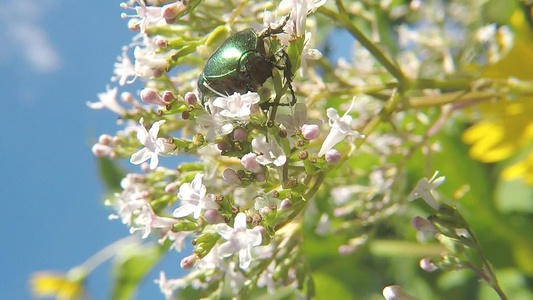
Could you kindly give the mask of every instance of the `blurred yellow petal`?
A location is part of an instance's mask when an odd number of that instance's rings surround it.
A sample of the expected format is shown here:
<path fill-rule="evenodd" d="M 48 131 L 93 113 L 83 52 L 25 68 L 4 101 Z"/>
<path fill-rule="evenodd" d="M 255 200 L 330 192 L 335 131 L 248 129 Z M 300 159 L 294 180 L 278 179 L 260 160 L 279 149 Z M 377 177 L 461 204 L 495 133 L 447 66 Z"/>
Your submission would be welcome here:
<path fill-rule="evenodd" d="M 464 131 L 462 138 L 463 142 L 472 146 L 468 154 L 473 158 L 486 163 L 498 162 L 509 157 L 521 148 L 528 145 L 533 139 L 533 97 L 522 97 L 522 98 L 511 100 L 504 100 L 497 102 L 487 102 L 483 103 L 478 106 L 482 118 L 483 119 Z"/>
<path fill-rule="evenodd" d="M 504 169 L 501 174 L 502 179 L 507 180 L 513 180 L 522 177 L 525 173 L 527 168 L 526 167 L 525 161 L 520 161 Z"/>
<path fill-rule="evenodd" d="M 528 141 L 533 139 L 533 122 L 532 120 L 524 129 L 524 139 L 528 140 Z"/>
<path fill-rule="evenodd" d="M 519 161 L 512 165 L 504 169 L 501 174 L 501 178 L 505 180 L 512 180 L 522 178 L 527 185 L 533 185 L 533 151 L 523 160 Z"/>
<path fill-rule="evenodd" d="M 82 281 L 77 280 L 75 281 L 69 280 L 65 274 L 50 272 L 39 272 L 32 274 L 30 279 L 30 283 L 32 291 L 34 297 L 38 298 L 53 297 L 59 300 L 69 300 L 82 299 L 83 291 Z"/>
<path fill-rule="evenodd" d="M 515 150 L 513 143 L 508 141 L 506 137 L 505 126 L 500 122 L 487 122 L 481 121 L 467 129 L 463 135 L 463 141 L 468 144 L 473 144 L 469 152 L 469 155 L 474 158 L 483 162 L 496 162 L 504 159 L 510 156 Z"/>
<path fill-rule="evenodd" d="M 533 56 L 532 52 L 533 46 L 533 34 L 526 21 L 523 13 L 521 9 L 517 9 L 512 16 L 510 20 L 510 24 L 515 34 L 514 44 L 512 48 L 505 57 L 496 63 L 488 66 L 483 73 L 483 77 L 496 78 L 501 78 L 516 77 L 525 80 L 533 80 L 533 68 L 525 67 L 533 65 Z"/>

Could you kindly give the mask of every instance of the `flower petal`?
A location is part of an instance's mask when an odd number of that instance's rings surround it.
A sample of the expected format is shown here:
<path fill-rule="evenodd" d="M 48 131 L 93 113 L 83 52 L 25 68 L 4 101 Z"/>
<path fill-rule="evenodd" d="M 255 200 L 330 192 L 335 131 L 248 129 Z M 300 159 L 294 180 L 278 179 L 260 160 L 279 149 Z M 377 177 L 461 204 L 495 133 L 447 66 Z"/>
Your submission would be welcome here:
<path fill-rule="evenodd" d="M 232 255 L 239 250 L 235 245 L 230 242 L 225 242 L 225 243 L 219 246 L 218 253 L 221 257 L 228 257 Z"/>
<path fill-rule="evenodd" d="M 234 229 L 237 231 L 244 231 L 247 229 L 246 220 L 246 214 L 241 212 L 242 213 L 238 213 L 236 217 L 235 216 Z"/>
<path fill-rule="evenodd" d="M 197 206 L 187 203 L 179 207 L 174 210 L 173 215 L 174 216 L 178 218 L 181 218 L 189 215 L 194 212 L 194 210 L 196 207 Z"/>
<path fill-rule="evenodd" d="M 228 240 L 230 239 L 234 231 L 235 230 L 226 224 L 220 223 L 221 224 L 217 224 L 215 228 L 215 231 L 225 239 Z"/>
<path fill-rule="evenodd" d="M 152 152 L 151 152 L 146 148 L 142 148 L 142 149 L 132 154 L 130 161 L 133 164 L 138 165 L 146 161 L 152 157 Z"/>
<path fill-rule="evenodd" d="M 246 269 L 250 266 L 251 260 L 251 247 L 247 247 L 242 249 L 239 251 L 239 267 L 242 269 Z"/>

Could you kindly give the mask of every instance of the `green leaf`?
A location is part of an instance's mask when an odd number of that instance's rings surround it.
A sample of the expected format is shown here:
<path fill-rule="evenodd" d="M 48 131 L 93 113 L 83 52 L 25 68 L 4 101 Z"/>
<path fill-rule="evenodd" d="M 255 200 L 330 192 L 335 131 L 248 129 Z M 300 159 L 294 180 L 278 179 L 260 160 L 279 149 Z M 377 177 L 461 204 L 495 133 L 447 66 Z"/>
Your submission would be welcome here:
<path fill-rule="evenodd" d="M 318 272 L 313 275 L 313 280 L 315 284 L 316 293 L 317 299 L 334 299 L 338 300 L 347 299 L 357 299 L 355 294 L 343 284 L 343 282 L 334 277 L 322 272 Z"/>
<path fill-rule="evenodd" d="M 303 35 L 290 43 L 287 52 L 292 67 L 291 72 L 292 74 L 296 74 L 297 71 L 300 66 L 301 60 L 301 55 L 303 51 L 305 38 Z"/>
<path fill-rule="evenodd" d="M 98 168 L 100 175 L 107 190 L 111 192 L 121 190 L 120 181 L 126 176 L 126 172 L 114 161 L 108 158 L 100 157 L 98 160 Z"/>
<path fill-rule="evenodd" d="M 114 284 L 112 290 L 111 299 L 121 300 L 132 299 L 140 282 L 146 275 L 161 259 L 168 249 L 171 243 L 167 243 L 162 246 L 157 244 L 149 245 L 140 245 L 130 246 L 117 256 L 117 258 L 113 263 L 112 269 L 113 269 Z"/>

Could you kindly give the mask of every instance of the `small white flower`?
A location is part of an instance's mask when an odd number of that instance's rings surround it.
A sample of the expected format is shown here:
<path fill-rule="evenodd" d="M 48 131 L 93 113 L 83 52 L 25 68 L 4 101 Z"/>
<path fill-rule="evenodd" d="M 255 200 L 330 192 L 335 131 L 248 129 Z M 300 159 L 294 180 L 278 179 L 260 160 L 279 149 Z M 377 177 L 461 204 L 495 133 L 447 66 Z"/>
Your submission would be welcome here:
<path fill-rule="evenodd" d="M 317 60 L 321 58 L 322 58 L 322 53 L 317 49 L 311 48 L 310 43 L 310 41 L 312 36 L 311 32 L 306 32 L 305 35 L 304 47 L 302 51 L 301 58 L 301 66 L 299 69 L 300 76 L 304 76 L 306 74 L 307 70 L 307 60 Z"/>
<path fill-rule="evenodd" d="M 161 54 L 157 53 L 153 50 L 143 49 L 137 45 L 134 50 L 135 62 L 135 74 L 140 77 L 144 78 L 148 78 L 153 77 L 156 71 L 161 70 L 167 70 L 169 66 L 166 58 L 167 57 Z"/>
<path fill-rule="evenodd" d="M 196 266 L 200 269 L 206 270 L 207 269 L 218 269 L 224 272 L 229 272 L 229 265 L 218 255 L 218 251 L 219 245 L 215 244 L 211 250 L 206 256 L 201 259 L 197 260 Z"/>
<path fill-rule="evenodd" d="M 121 219 L 123 224 L 126 224 L 131 227 L 136 223 L 137 216 L 144 206 L 148 205 L 147 192 L 147 186 L 142 181 L 142 177 L 138 174 L 127 174 L 121 181 L 120 185 L 123 190 L 121 193 L 115 193 L 115 201 L 106 200 L 105 205 L 112 207 L 117 214 L 113 214 L 109 216 L 109 219 Z"/>
<path fill-rule="evenodd" d="M 226 224 L 217 224 L 215 227 L 216 232 L 222 236 L 227 241 L 218 248 L 218 253 L 221 257 L 225 258 L 230 256 L 239 251 L 239 265 L 241 269 L 247 269 L 251 262 L 251 250 L 253 246 L 259 246 L 262 241 L 262 237 L 260 231 L 255 229 L 247 229 L 246 220 L 246 214 L 241 212 L 235 217 L 234 228 L 232 228 Z"/>
<path fill-rule="evenodd" d="M 253 92 L 249 92 L 242 95 L 238 93 L 234 93 L 234 94 L 230 96 L 218 97 L 213 101 L 213 105 L 221 109 L 219 114 L 225 117 L 232 118 L 236 118 L 248 120 L 251 113 L 251 106 L 259 102 L 260 98 L 258 94 Z"/>
<path fill-rule="evenodd" d="M 179 189 L 178 198 L 182 201 L 182 205 L 175 210 L 173 214 L 176 218 L 181 218 L 192 214 L 195 219 L 199 218 L 202 210 L 211 209 L 219 209 L 218 204 L 214 200 L 214 195 L 210 194 L 206 196 L 206 187 L 202 183 L 203 174 L 197 173 L 191 183 L 185 183 L 181 185 Z"/>
<path fill-rule="evenodd" d="M 218 114 L 202 114 L 204 115 L 199 115 L 195 117 L 198 125 L 206 130 L 207 128 L 206 139 L 209 142 L 213 142 L 217 137 L 229 134 L 233 131 L 234 127 L 233 123 L 227 118 Z"/>
<path fill-rule="evenodd" d="M 292 26 L 288 25 L 287 32 L 294 35 L 298 37 L 303 36 L 305 32 L 306 19 L 307 15 L 317 10 L 321 6 L 326 3 L 327 0 L 282 0 L 279 5 L 279 10 L 284 10 L 291 9 L 290 18 L 290 23 Z"/>
<path fill-rule="evenodd" d="M 265 270 L 260 276 L 257 281 L 257 286 L 260 288 L 267 286 L 267 292 L 272 295 L 275 294 L 276 288 L 276 283 L 273 278 L 274 278 L 276 269 L 276 264 L 273 260 Z"/>
<path fill-rule="evenodd" d="M 130 233 L 132 234 L 138 230 L 143 230 L 142 238 L 144 239 L 148 237 L 154 228 L 162 229 L 168 231 L 179 221 L 172 218 L 158 216 L 153 210 L 150 205 L 146 205 L 142 207 L 142 208 L 136 220 L 136 227 L 130 227 Z"/>
<path fill-rule="evenodd" d="M 165 274 L 162 270 L 160 273 L 160 278 L 154 282 L 158 284 L 161 291 L 165 296 L 165 300 L 175 299 L 177 291 L 187 286 L 187 282 L 186 280 L 182 278 L 172 279 L 167 279 Z"/>
<path fill-rule="evenodd" d="M 136 3 L 140 5 L 134 7 L 137 14 L 135 15 L 128 15 L 124 13 L 120 15 L 123 18 L 131 17 L 132 19 L 131 25 L 129 24 L 130 28 L 134 27 L 139 28 L 141 33 L 145 33 L 146 27 L 150 24 L 162 24 L 166 23 L 164 19 L 161 15 L 162 8 L 155 6 L 146 6 L 143 0 L 137 0 Z M 125 5 L 120 5 L 124 8 L 128 7 Z"/>
<path fill-rule="evenodd" d="M 158 155 L 164 155 L 175 149 L 175 145 L 168 143 L 165 139 L 156 137 L 158 136 L 159 129 L 162 124 L 165 123 L 165 120 L 158 121 L 153 124 L 149 131 L 142 125 L 143 121 L 142 117 L 139 122 L 141 125 L 137 133 L 137 138 L 140 142 L 145 147 L 135 153 L 132 154 L 130 161 L 133 164 L 138 165 L 150 159 L 150 169 L 153 170 L 158 166 L 159 160 Z"/>
<path fill-rule="evenodd" d="M 190 235 L 191 237 L 191 232 L 181 231 L 177 232 L 171 231 L 173 230 L 168 230 L 163 237 L 158 240 L 159 244 L 163 244 L 166 239 L 167 239 L 174 242 L 173 243 L 169 250 L 175 249 L 177 252 L 181 252 L 185 246 L 186 244 L 186 240 Z"/>
<path fill-rule="evenodd" d="M 284 165 L 286 161 L 286 157 L 284 153 L 282 148 L 273 141 L 266 142 L 266 137 L 262 135 L 253 139 L 251 144 L 254 150 L 263 153 L 256 158 L 257 162 L 263 165 L 266 165 L 272 163 L 279 167 Z"/>
<path fill-rule="evenodd" d="M 101 102 L 87 102 L 86 105 L 92 109 L 101 109 L 106 108 L 115 113 L 122 116 L 126 114 L 127 111 L 120 105 L 116 99 L 118 89 L 116 87 L 111 90 L 109 85 L 107 85 L 105 93 L 98 93 L 98 97 Z"/>
<path fill-rule="evenodd" d="M 439 173 L 440 172 L 436 171 L 431 179 L 423 178 L 418 181 L 416 186 L 413 190 L 408 197 L 408 201 L 412 201 L 421 197 L 429 206 L 438 211 L 440 209 L 440 205 L 431 191 L 441 185 L 446 178 L 442 176 L 437 178 Z"/>
<path fill-rule="evenodd" d="M 285 132 L 286 130 L 288 137 L 292 136 L 296 134 L 296 130 L 301 129 L 302 126 L 307 123 L 307 108 L 305 104 L 301 103 L 297 103 L 293 108 L 294 111 L 290 114 L 278 114 L 276 117 L 276 121 L 285 127 Z"/>
<path fill-rule="evenodd" d="M 117 62 L 114 63 L 114 71 L 113 69 L 114 76 L 110 77 L 112 82 L 118 81 L 120 86 L 124 86 L 126 83 L 130 84 L 134 82 L 137 76 L 135 71 L 135 67 L 134 65 L 128 56 L 127 52 L 129 49 L 126 45 L 122 49 L 122 56 L 117 56 Z M 128 77 L 134 77 L 129 82 Z"/>
<path fill-rule="evenodd" d="M 337 111 L 333 108 L 327 108 L 327 115 L 329 119 L 329 125 L 332 127 L 322 146 L 319 152 L 318 157 L 322 156 L 331 149 L 338 143 L 343 140 L 348 136 L 363 137 L 356 131 L 351 129 L 352 116 L 348 115 L 351 108 L 341 117 L 339 115 Z"/>

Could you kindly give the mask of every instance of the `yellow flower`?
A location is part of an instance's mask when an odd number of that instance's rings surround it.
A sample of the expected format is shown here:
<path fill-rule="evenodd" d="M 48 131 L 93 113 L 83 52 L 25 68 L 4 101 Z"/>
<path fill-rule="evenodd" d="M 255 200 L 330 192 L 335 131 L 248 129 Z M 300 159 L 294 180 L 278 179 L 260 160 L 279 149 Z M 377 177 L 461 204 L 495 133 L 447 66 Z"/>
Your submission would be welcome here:
<path fill-rule="evenodd" d="M 473 158 L 486 163 L 492 163 L 504 160 L 531 145 L 533 138 L 533 97 L 529 96 L 511 100 L 504 100 L 496 102 L 487 102 L 479 104 L 478 108 L 481 113 L 481 120 L 466 130 L 463 134 L 462 138 L 464 142 L 472 145 L 468 154 Z M 533 65 L 533 32 L 526 21 L 521 10 L 517 10 L 511 17 L 510 22 L 516 35 L 515 44 L 506 57 L 494 64 L 487 67 L 482 75 L 488 78 L 518 78 L 522 80 L 533 80 L 533 68 L 527 67 Z M 507 180 L 522 178 L 529 184 L 533 184 L 533 152 L 526 159 L 518 162 L 504 169 L 500 177 Z"/>
<path fill-rule="evenodd" d="M 80 272 L 74 269 L 65 274 L 48 271 L 37 272 L 31 275 L 30 282 L 31 287 L 34 297 L 38 298 L 53 297 L 59 300 L 70 300 L 81 299 L 84 293 L 83 282 L 83 277 Z"/>
<path fill-rule="evenodd" d="M 482 111 L 483 119 L 465 131 L 462 137 L 464 142 L 472 145 L 469 152 L 469 156 L 486 163 L 491 163 L 500 161 L 509 157 L 533 140 L 533 98 L 529 97 L 515 100 L 508 100 L 495 103 L 485 103 L 480 106 L 480 110 Z"/>

